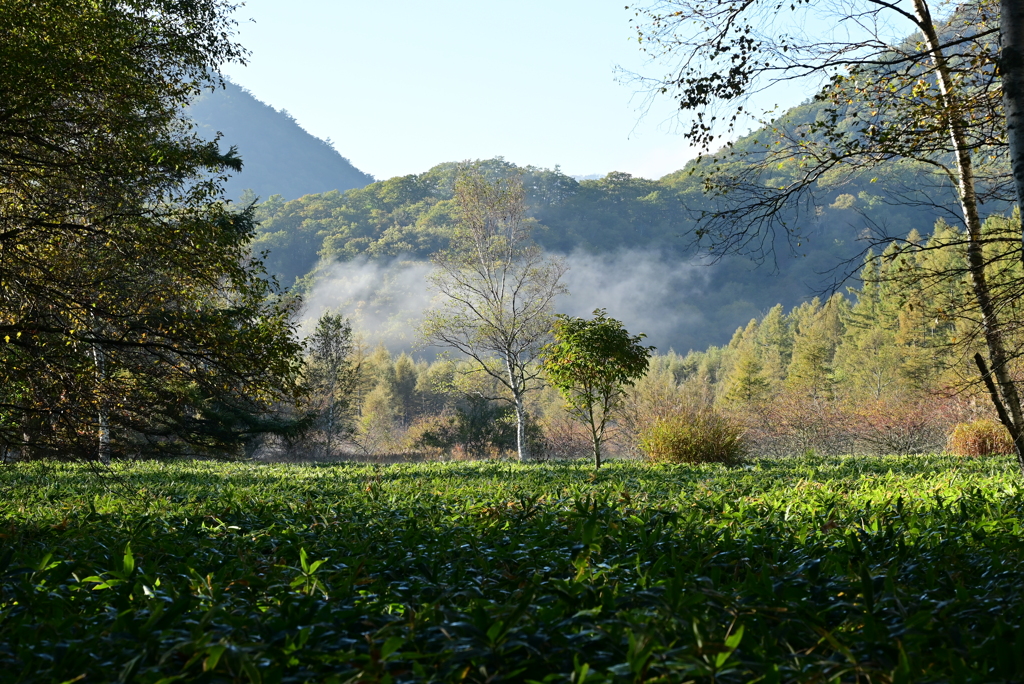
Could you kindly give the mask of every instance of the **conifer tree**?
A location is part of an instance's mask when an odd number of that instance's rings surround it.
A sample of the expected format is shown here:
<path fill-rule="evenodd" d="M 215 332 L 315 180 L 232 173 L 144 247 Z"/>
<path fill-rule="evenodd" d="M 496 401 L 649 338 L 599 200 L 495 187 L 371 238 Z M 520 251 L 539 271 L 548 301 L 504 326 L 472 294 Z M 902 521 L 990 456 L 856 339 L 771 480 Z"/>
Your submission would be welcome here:
<path fill-rule="evenodd" d="M 320 318 L 314 331 L 306 341 L 307 353 L 304 376 L 313 412 L 313 428 L 317 433 L 319 445 L 325 456 L 334 456 L 342 440 L 354 430 L 355 407 L 354 403 L 356 386 L 359 381 L 360 368 L 352 359 L 354 347 L 351 324 L 339 314 L 326 313 Z"/>
<path fill-rule="evenodd" d="M 834 295 L 823 307 L 817 299 L 795 310 L 794 315 L 797 320 L 792 359 L 788 370 L 787 383 L 790 388 L 814 399 L 830 400 L 834 397 L 836 386 L 834 355 L 841 341 L 844 330 L 843 318 L 849 303 L 840 295 Z"/>
<path fill-rule="evenodd" d="M 758 325 L 755 343 L 759 356 L 763 365 L 766 378 L 775 385 L 780 385 L 785 379 L 788 367 L 791 361 L 793 345 L 793 326 L 789 316 L 785 314 L 781 304 L 777 304 L 771 308 Z"/>
<path fill-rule="evenodd" d="M 770 389 L 770 383 L 764 376 L 764 369 L 752 345 L 745 345 L 737 350 L 737 357 L 732 371 L 725 382 L 725 398 L 729 402 L 738 404 L 742 406 L 760 403 L 767 399 Z"/>

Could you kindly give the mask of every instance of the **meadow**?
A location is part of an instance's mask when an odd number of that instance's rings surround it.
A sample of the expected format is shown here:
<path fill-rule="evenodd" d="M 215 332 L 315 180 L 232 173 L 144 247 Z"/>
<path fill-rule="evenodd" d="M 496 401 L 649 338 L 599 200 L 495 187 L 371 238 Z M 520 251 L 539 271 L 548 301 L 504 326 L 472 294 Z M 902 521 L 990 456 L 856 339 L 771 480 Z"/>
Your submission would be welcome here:
<path fill-rule="evenodd" d="M 654 465 L 614 461 L 597 473 L 585 462 L 520 464 L 507 462 L 316 466 L 199 462 L 117 464 L 105 473 L 80 465 L 29 463 L 0 468 L 0 680 L 15 682 L 640 682 L 1007 682 L 1024 680 L 1024 500 L 1021 478 L 1011 457 L 964 459 L 943 455 L 903 457 L 821 457 L 808 455 L 731 467 Z"/>

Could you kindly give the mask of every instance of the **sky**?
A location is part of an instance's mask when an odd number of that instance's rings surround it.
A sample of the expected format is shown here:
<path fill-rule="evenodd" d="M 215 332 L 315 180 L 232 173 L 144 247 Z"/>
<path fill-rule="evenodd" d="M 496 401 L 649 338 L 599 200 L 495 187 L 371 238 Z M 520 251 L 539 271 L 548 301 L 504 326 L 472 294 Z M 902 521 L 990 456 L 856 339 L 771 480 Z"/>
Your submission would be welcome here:
<path fill-rule="evenodd" d="M 310 134 L 333 141 L 335 148 L 361 170 L 380 179 L 422 172 L 441 162 L 502 157 L 516 164 L 560 169 L 570 175 L 602 175 L 615 170 L 655 179 L 680 168 L 696 153 L 677 132 L 674 105 L 666 98 L 647 109 L 645 94 L 615 70 L 661 75 L 663 67 L 646 64 L 622 0 L 414 0 L 369 1 L 363 0 L 248 0 L 236 13 L 239 41 L 252 52 L 247 66 L 228 65 L 223 72 L 262 101 L 289 112 Z"/>

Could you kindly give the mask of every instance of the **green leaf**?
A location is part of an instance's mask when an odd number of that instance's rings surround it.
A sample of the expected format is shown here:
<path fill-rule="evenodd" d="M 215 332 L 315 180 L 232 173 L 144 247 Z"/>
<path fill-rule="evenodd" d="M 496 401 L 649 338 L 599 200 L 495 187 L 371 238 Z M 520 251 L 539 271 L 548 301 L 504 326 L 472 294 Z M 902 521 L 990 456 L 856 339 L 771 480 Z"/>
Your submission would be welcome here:
<path fill-rule="evenodd" d="M 221 657 L 227 651 L 227 646 L 220 644 L 209 647 L 207 651 L 208 654 L 203 663 L 203 671 L 213 671 L 216 667 Z"/>
<path fill-rule="evenodd" d="M 135 567 L 135 560 L 131 550 L 130 543 L 125 544 L 122 566 L 122 574 L 126 577 L 132 573 Z"/>
<path fill-rule="evenodd" d="M 380 656 L 381 660 L 385 660 L 394 653 L 405 643 L 405 638 L 398 636 L 392 636 L 385 641 L 380 650 Z"/>

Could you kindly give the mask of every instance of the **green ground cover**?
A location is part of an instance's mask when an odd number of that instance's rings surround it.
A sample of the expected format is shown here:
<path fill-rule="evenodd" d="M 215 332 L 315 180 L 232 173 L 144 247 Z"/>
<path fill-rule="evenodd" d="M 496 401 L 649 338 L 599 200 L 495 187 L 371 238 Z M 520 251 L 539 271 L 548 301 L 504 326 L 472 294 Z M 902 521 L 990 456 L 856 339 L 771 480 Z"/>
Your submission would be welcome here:
<path fill-rule="evenodd" d="M 520 465 L 500 462 L 379 466 L 303 466 L 197 463 L 121 465 L 102 478 L 85 467 L 33 463 L 0 469 L 0 679 L 6 681 L 259 682 L 354 681 L 743 682 L 1007 682 L 1024 680 L 1024 496 L 1012 459 L 802 457 L 758 462 L 740 468 L 652 466 L 617 461 L 596 474 L 585 463 Z"/>

